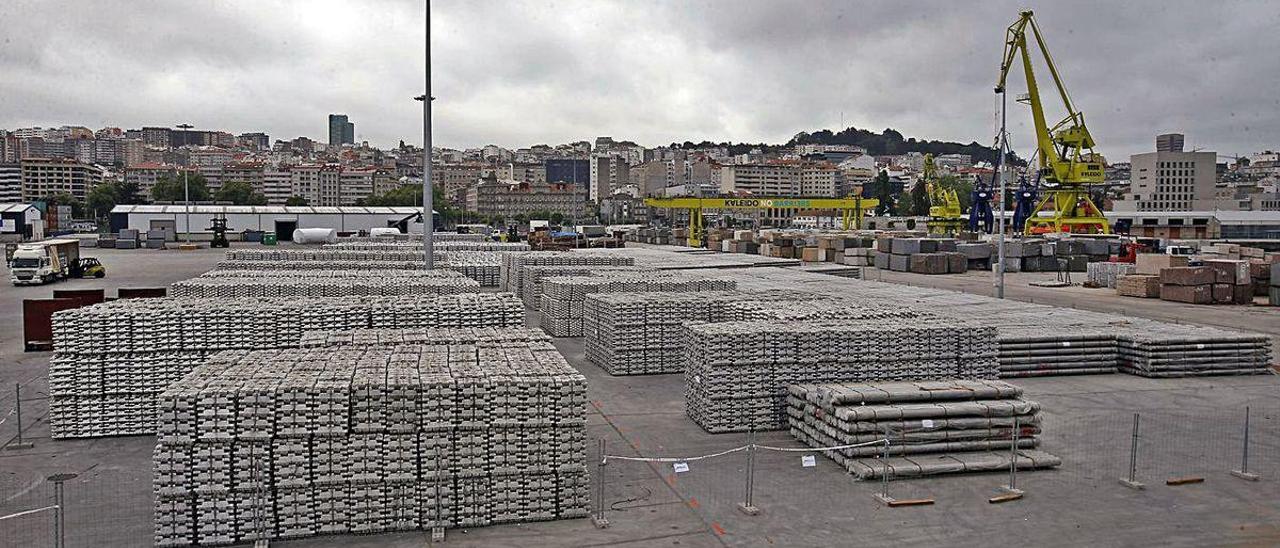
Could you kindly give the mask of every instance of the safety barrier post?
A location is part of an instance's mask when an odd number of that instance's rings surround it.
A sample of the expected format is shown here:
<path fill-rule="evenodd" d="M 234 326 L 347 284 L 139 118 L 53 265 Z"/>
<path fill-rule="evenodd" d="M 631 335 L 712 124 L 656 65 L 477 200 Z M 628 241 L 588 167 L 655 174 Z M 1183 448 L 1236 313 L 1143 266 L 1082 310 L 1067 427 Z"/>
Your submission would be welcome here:
<path fill-rule="evenodd" d="M 19 449 L 31 448 L 34 444 L 24 440 L 23 435 L 22 404 L 21 384 L 15 382 L 15 415 L 17 434 L 13 442 L 7 445 L 6 449 L 14 450 Z"/>
<path fill-rule="evenodd" d="M 1021 499 L 1025 492 L 1017 487 L 1017 460 L 1019 455 L 1018 450 L 1018 443 L 1020 439 L 1020 422 L 1018 417 L 1014 415 L 1010 438 L 1011 444 L 1009 456 L 1010 460 L 1009 477 L 1008 484 L 1000 487 L 999 490 L 1002 494 L 987 500 L 993 504 L 1007 502 Z"/>
<path fill-rule="evenodd" d="M 597 471 L 596 475 L 597 481 L 596 506 L 596 510 L 592 517 L 592 521 L 597 528 L 603 529 L 609 527 L 609 523 L 604 512 L 604 469 L 606 462 L 606 440 L 603 438 L 599 438 L 597 448 Z"/>
<path fill-rule="evenodd" d="M 1241 469 L 1229 472 L 1235 477 L 1251 481 L 1257 481 L 1260 479 L 1258 474 L 1249 472 L 1248 463 L 1250 440 L 1250 407 L 1246 405 L 1243 429 L 1243 441 L 1241 465 Z"/>
<path fill-rule="evenodd" d="M 47 479 L 54 483 L 54 544 L 55 548 L 65 548 L 65 510 L 64 483 L 69 480 L 77 477 L 77 474 L 71 473 L 62 473 L 49 476 Z"/>
<path fill-rule="evenodd" d="M 756 516 L 759 512 L 759 508 L 754 505 L 753 498 L 755 459 L 755 432 L 753 427 L 748 433 L 748 440 L 746 448 L 746 480 L 744 502 L 738 505 L 739 510 L 743 513 L 750 516 Z"/>
<path fill-rule="evenodd" d="M 890 439 L 887 427 L 884 433 L 884 447 L 882 461 L 883 468 L 882 477 L 882 491 L 874 496 L 877 500 L 886 505 L 892 505 L 894 500 L 889 493 L 889 482 L 890 468 L 888 463 L 890 451 Z"/>
<path fill-rule="evenodd" d="M 1136 480 L 1136 471 L 1137 457 L 1139 445 L 1139 436 L 1140 414 L 1134 412 L 1133 421 L 1129 469 L 1128 477 L 1120 479 L 1121 484 L 1132 489 L 1141 490 L 1145 488 L 1144 484 Z"/>

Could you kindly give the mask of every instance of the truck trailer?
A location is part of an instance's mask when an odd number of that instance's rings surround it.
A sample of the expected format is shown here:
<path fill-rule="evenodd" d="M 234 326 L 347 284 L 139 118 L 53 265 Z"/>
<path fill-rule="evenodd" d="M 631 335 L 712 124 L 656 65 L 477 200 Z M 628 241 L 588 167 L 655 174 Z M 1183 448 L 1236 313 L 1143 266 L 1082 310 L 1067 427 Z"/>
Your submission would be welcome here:
<path fill-rule="evenodd" d="M 68 278 L 81 276 L 81 265 L 78 240 L 70 239 L 54 239 L 19 245 L 10 258 L 9 265 L 11 280 L 14 285 L 41 284 Z"/>

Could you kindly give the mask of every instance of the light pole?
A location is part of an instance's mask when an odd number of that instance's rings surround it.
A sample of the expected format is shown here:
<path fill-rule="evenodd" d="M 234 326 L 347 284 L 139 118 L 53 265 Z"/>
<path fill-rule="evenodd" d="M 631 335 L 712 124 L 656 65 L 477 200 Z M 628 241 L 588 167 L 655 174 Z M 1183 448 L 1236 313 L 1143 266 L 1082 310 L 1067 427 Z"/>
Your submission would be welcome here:
<path fill-rule="evenodd" d="M 189 177 L 190 159 L 184 167 L 184 198 L 185 204 L 184 208 L 185 214 L 185 243 L 190 244 L 191 225 L 190 222 L 190 206 L 191 208 L 189 185 Z M 183 123 L 175 127 L 188 131 L 194 127 L 190 124 Z"/>
<path fill-rule="evenodd" d="M 425 79 L 425 94 L 414 98 L 423 102 L 423 136 L 424 140 L 423 153 L 423 210 L 422 215 L 424 227 L 423 244 L 425 268 L 429 270 L 433 269 L 433 235 L 434 227 L 433 204 L 433 193 L 431 179 L 432 164 L 431 159 L 432 146 L 431 135 L 431 101 L 435 98 L 431 97 L 431 61 L 430 38 L 430 0 L 424 0 L 425 8 L 425 53 L 426 67 L 424 71 Z"/>

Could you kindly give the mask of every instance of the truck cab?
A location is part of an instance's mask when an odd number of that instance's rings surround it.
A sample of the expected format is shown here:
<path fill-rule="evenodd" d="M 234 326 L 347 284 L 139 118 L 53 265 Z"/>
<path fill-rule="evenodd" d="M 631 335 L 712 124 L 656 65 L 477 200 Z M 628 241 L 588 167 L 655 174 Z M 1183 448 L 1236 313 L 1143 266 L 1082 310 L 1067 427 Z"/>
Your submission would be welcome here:
<path fill-rule="evenodd" d="M 75 240 L 49 240 L 47 241 L 19 245 L 13 252 L 9 259 L 9 265 L 11 281 L 14 285 L 41 284 L 79 275 L 80 258 L 79 253 L 79 242 Z"/>
<path fill-rule="evenodd" d="M 52 280 L 56 275 L 53 269 L 53 260 L 48 253 L 46 247 L 21 245 L 14 252 L 9 264 L 11 279 L 14 285 L 33 284 L 41 284 Z"/>

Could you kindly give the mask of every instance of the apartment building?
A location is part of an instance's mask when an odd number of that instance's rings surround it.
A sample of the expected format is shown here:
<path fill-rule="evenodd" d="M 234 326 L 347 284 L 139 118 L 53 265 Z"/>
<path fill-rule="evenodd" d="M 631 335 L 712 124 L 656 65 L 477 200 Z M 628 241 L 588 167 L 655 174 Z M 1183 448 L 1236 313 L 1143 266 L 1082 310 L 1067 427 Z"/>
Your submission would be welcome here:
<path fill-rule="evenodd" d="M 596 155 L 591 159 L 589 197 L 594 203 L 611 195 L 615 190 L 630 183 L 630 165 L 624 156 L 613 154 Z"/>
<path fill-rule="evenodd" d="M 0 203 L 7 204 L 12 204 L 22 202 L 22 170 L 20 164 L 16 163 L 0 163 Z"/>
<path fill-rule="evenodd" d="M 26 202 L 61 192 L 69 193 L 78 200 L 84 200 L 91 189 L 103 182 L 107 171 L 96 165 L 78 163 L 74 160 L 60 159 L 24 158 L 20 163 L 22 175 L 21 189 L 22 201 Z"/>
<path fill-rule="evenodd" d="M 500 215 L 507 218 L 543 211 L 562 214 L 567 217 L 576 218 L 585 216 L 587 211 L 586 205 L 588 197 L 584 189 L 580 185 L 547 183 L 533 184 L 510 180 L 489 179 L 483 181 L 467 190 L 466 207 L 468 211 L 475 212 L 482 215 Z"/>

